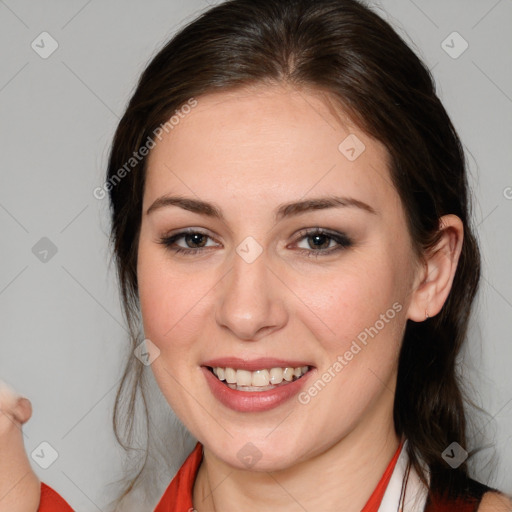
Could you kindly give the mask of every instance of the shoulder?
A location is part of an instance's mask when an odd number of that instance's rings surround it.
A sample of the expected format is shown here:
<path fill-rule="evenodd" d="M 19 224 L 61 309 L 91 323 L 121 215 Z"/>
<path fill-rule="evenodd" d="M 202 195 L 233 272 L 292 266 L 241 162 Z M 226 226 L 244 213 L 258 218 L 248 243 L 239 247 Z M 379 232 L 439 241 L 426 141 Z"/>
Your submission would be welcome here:
<path fill-rule="evenodd" d="M 510 497 L 502 493 L 495 491 L 489 491 L 484 494 L 477 512 L 512 512 L 512 501 Z"/>
<path fill-rule="evenodd" d="M 466 478 L 465 489 L 456 497 L 445 495 L 434 495 L 429 497 L 424 512 L 451 512 L 455 510 L 462 512 L 512 512 L 512 502 L 511 497 L 495 489 L 470 478 Z"/>

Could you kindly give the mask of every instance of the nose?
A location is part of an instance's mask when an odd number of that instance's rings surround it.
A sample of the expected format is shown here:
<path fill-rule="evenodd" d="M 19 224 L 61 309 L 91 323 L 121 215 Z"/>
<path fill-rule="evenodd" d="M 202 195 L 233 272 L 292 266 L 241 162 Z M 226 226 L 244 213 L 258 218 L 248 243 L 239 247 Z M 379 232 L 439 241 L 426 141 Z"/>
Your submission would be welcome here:
<path fill-rule="evenodd" d="M 283 286 L 269 266 L 265 251 L 256 260 L 249 263 L 235 253 L 232 269 L 220 282 L 218 290 L 220 294 L 216 316 L 217 323 L 223 328 L 229 330 L 236 338 L 246 341 L 256 341 L 269 334 L 280 329 L 286 324 L 288 317 L 285 305 Z"/>

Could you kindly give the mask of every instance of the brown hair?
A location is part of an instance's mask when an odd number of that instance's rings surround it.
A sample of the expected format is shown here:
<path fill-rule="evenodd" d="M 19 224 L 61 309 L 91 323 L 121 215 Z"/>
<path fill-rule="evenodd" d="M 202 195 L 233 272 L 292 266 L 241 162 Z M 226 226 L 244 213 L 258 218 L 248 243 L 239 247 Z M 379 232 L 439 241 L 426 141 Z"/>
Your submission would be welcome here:
<path fill-rule="evenodd" d="M 440 455 L 454 440 L 466 448 L 466 423 L 463 398 L 456 368 L 456 358 L 465 339 L 471 306 L 479 283 L 480 261 L 478 246 L 471 228 L 465 158 L 458 136 L 436 93 L 431 73 L 389 24 L 359 2 L 350 0 L 230 0 L 206 11 L 176 34 L 151 61 L 143 73 L 116 132 L 108 165 L 107 181 L 111 180 L 155 130 L 191 98 L 199 98 L 202 94 L 256 84 L 286 83 L 298 88 L 309 88 L 327 92 L 365 132 L 382 142 L 388 150 L 391 176 L 406 212 L 411 239 L 419 255 L 433 246 L 439 237 L 439 218 L 445 214 L 456 214 L 464 224 L 464 242 L 452 289 L 440 314 L 421 323 L 408 321 L 399 360 L 398 380 L 394 408 L 394 420 L 397 433 L 407 438 L 409 456 L 420 475 L 425 476 L 418 461 L 424 460 L 432 472 L 430 488 L 433 492 L 457 495 L 463 492 L 468 470 L 465 463 L 453 470 Z M 110 189 L 112 224 L 111 236 L 125 313 L 132 334 L 131 351 L 141 340 L 137 328 L 139 311 L 137 283 L 137 252 L 145 174 L 145 158 Z M 135 357 L 130 357 L 118 390 L 113 419 L 116 436 L 121 444 L 133 434 L 134 406 L 139 390 L 146 407 L 142 377 L 144 368 Z"/>

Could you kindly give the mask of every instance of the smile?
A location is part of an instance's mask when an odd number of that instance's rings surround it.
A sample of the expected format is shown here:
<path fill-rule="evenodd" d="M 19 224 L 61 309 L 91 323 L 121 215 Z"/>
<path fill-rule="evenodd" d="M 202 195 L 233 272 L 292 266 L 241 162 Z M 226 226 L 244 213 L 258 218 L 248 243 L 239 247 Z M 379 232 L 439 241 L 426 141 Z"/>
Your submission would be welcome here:
<path fill-rule="evenodd" d="M 229 356 L 204 361 L 200 367 L 212 395 L 219 403 L 234 411 L 248 413 L 264 412 L 273 409 L 290 401 L 298 394 L 317 373 L 316 368 L 311 361 L 300 359 L 293 360 L 270 357 L 263 357 L 252 359 Z"/>
<path fill-rule="evenodd" d="M 211 372 L 222 382 L 231 389 L 249 392 L 260 392 L 270 390 L 279 386 L 283 386 L 299 379 L 310 370 L 310 366 L 300 366 L 298 367 L 275 367 L 267 369 L 260 369 L 255 371 L 251 371 L 243 369 L 237 369 L 229 367 L 208 367 Z"/>

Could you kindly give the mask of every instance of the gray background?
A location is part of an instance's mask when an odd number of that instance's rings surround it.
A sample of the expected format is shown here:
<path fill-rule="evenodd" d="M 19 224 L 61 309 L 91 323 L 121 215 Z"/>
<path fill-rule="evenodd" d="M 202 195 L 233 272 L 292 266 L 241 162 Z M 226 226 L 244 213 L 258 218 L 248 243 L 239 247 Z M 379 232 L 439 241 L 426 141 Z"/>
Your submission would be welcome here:
<path fill-rule="evenodd" d="M 1 345 L 0 376 L 32 400 L 34 414 L 24 429 L 26 449 L 30 453 L 46 440 L 58 453 L 58 458 L 47 470 L 33 464 L 40 478 L 57 489 L 78 512 L 106 510 L 110 495 L 104 485 L 122 476 L 121 451 L 115 444 L 111 426 L 111 412 L 127 344 L 113 270 L 109 265 L 107 199 L 96 200 L 91 191 L 102 183 L 108 148 L 117 122 L 141 71 L 160 46 L 184 23 L 209 5 L 204 1 L 151 0 L 146 2 L 111 0 L 29 1 L 0 0 L 0 132 L 1 148 L 0 227 L 2 235 L 0 277 Z M 375 4 L 379 13 L 393 24 L 433 70 L 440 94 L 466 147 L 475 199 L 475 221 L 483 252 L 483 280 L 463 368 L 478 403 L 488 412 L 478 427 L 486 433 L 489 446 L 480 454 L 480 478 L 512 494 L 512 347 L 509 321 L 512 315 L 512 234 L 512 118 L 512 0 L 432 0 L 383 0 Z M 151 478 L 156 486 L 139 510 L 151 510 L 194 441 L 186 437 L 184 447 L 163 401 L 155 396 L 161 415 L 159 429 L 169 432 L 168 454 L 176 453 L 169 470 L 162 469 Z M 45 30 L 58 42 L 58 49 L 44 60 L 30 45 Z M 58 251 L 41 262 L 40 239 L 46 236 Z M 464 41 L 447 37 L 456 30 L 469 45 L 462 55 L 452 58 Z"/>

